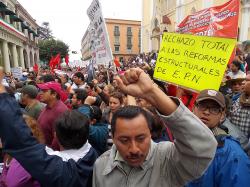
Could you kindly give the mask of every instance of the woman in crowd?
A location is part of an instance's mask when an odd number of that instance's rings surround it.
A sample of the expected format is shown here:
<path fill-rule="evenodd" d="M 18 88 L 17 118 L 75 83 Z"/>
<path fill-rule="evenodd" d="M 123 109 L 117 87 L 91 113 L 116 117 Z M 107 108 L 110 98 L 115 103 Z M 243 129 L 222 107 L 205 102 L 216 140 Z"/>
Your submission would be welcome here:
<path fill-rule="evenodd" d="M 241 72 L 241 62 L 234 60 L 231 65 L 230 67 L 230 71 L 227 75 L 230 79 L 234 79 L 238 77 L 245 76 L 245 74 L 242 70 Z"/>
<path fill-rule="evenodd" d="M 108 146 L 109 148 L 113 145 L 113 141 L 111 135 L 111 120 L 113 116 L 113 115 L 118 109 L 122 107 L 124 102 L 123 101 L 123 94 L 120 92 L 114 92 L 110 95 L 109 102 L 109 107 L 104 110 L 103 115 L 103 122 L 109 124 L 108 126 L 109 130 L 109 136 L 107 142 L 108 142 Z"/>

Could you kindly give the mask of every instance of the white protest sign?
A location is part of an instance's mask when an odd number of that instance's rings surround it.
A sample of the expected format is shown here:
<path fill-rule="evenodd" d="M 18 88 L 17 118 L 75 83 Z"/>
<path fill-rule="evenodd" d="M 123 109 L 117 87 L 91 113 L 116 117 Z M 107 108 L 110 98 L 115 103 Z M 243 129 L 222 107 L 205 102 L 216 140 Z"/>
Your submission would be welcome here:
<path fill-rule="evenodd" d="M 112 52 L 110 46 L 109 39 L 106 26 L 105 21 L 103 17 L 100 2 L 97 0 L 93 0 L 90 6 L 87 11 L 87 14 L 89 18 L 91 23 L 90 24 L 89 30 L 90 36 L 90 49 L 92 53 L 92 57 L 98 65 L 99 64 L 107 64 L 114 59 L 112 57 Z"/>
<path fill-rule="evenodd" d="M 14 67 L 10 69 L 12 70 L 11 71 L 14 78 L 21 79 L 22 77 L 22 67 Z"/>

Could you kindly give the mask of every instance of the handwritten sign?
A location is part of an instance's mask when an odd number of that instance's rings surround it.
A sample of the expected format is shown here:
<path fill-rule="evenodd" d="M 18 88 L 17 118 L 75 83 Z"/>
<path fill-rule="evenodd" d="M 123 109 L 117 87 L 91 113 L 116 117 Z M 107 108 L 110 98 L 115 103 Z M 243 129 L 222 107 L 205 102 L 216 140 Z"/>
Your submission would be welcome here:
<path fill-rule="evenodd" d="M 236 43 L 236 39 L 230 39 L 214 37 L 202 36 L 197 36 L 184 34 L 170 33 L 164 33 L 154 73 L 154 78 L 172 83 L 195 90 L 200 91 L 204 89 L 213 89 L 218 90 L 220 86 L 227 65 Z"/>
<path fill-rule="evenodd" d="M 11 70 L 13 77 L 18 79 L 19 81 L 22 77 L 22 67 L 15 67 L 11 68 Z"/>
<path fill-rule="evenodd" d="M 96 61 L 96 64 L 106 64 L 113 60 L 112 53 L 110 46 L 109 38 L 106 26 L 105 19 L 103 18 L 101 5 L 99 1 L 100 0 L 93 0 L 90 6 L 87 11 L 88 16 L 90 20 L 90 24 L 88 29 L 89 31 L 90 39 L 89 44 L 90 42 L 90 49 L 92 54 L 92 58 L 95 63 Z"/>

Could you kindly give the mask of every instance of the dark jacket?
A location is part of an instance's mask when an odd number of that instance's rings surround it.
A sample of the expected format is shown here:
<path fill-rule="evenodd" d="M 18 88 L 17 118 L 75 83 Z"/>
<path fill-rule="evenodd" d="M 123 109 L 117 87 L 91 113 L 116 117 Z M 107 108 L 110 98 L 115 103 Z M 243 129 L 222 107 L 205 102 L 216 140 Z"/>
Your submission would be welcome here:
<path fill-rule="evenodd" d="M 15 100 L 5 93 L 0 95 L 0 138 L 2 139 L 4 151 L 9 154 L 17 160 L 31 175 L 35 179 L 43 186 L 50 187 L 87 187 L 91 186 L 93 165 L 97 157 L 97 154 L 90 144 L 86 143 L 83 147 L 78 150 L 68 150 L 60 152 L 54 151 L 37 142 L 35 138 L 31 136 L 31 131 L 24 122 L 20 109 Z"/>
<path fill-rule="evenodd" d="M 108 129 L 108 124 L 99 122 L 92 125 L 90 125 L 89 132 L 89 142 L 97 152 L 100 155 L 106 151 L 107 149 L 107 142 L 109 130 Z M 86 115 L 90 118 L 91 113 L 90 108 L 88 105 L 84 105 L 80 107 L 79 106 L 78 111 L 81 113 Z"/>
<path fill-rule="evenodd" d="M 106 151 L 107 151 L 107 142 L 109 130 L 108 129 L 108 125 L 104 123 L 97 123 L 95 124 L 90 126 L 89 133 L 89 142 L 97 152 L 100 155 Z"/>
<path fill-rule="evenodd" d="M 186 187 L 242 187 L 249 186 L 250 172 L 250 161 L 246 153 L 242 149 L 239 144 L 239 143 L 229 136 L 221 136 L 217 138 L 218 146 L 215 157 L 213 161 L 205 173 L 200 178 L 189 183 Z"/>

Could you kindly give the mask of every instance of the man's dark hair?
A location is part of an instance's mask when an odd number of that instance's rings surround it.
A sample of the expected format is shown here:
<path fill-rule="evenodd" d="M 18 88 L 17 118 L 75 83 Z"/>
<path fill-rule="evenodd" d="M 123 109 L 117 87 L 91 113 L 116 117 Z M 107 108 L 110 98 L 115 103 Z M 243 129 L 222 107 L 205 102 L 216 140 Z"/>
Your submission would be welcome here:
<path fill-rule="evenodd" d="M 79 78 L 83 81 L 85 81 L 84 75 L 80 72 L 77 72 L 73 75 Z"/>
<path fill-rule="evenodd" d="M 52 94 L 56 94 L 56 99 L 59 100 L 60 100 L 60 96 L 55 90 L 51 89 L 50 90 L 51 95 Z"/>
<path fill-rule="evenodd" d="M 90 106 L 90 117 L 92 121 L 94 119 L 98 122 L 100 122 L 102 118 L 102 112 L 100 108 L 96 106 Z"/>
<path fill-rule="evenodd" d="M 240 71 L 241 63 L 239 61 L 235 60 L 232 62 Z"/>
<path fill-rule="evenodd" d="M 55 129 L 57 137 L 59 142 L 63 147 L 65 149 L 78 149 L 82 147 L 87 141 L 89 132 L 89 121 L 88 117 L 82 114 L 78 111 L 76 110 L 72 110 L 74 111 L 66 111 L 55 123 Z"/>
<path fill-rule="evenodd" d="M 151 114 L 150 114 L 146 111 L 140 107 L 136 106 L 126 106 L 118 109 L 114 114 L 111 121 L 111 130 L 113 137 L 116 129 L 116 122 L 118 118 L 127 119 L 132 119 L 138 117 L 139 115 L 143 115 L 145 118 L 147 122 L 148 126 L 151 132 L 153 121 L 154 120 Z"/>
<path fill-rule="evenodd" d="M 50 74 L 45 74 L 47 75 L 43 75 L 41 78 L 41 80 L 45 83 L 53 81 L 55 81 L 55 80 L 54 76 Z"/>
<path fill-rule="evenodd" d="M 74 91 L 76 95 L 77 100 L 81 100 L 82 102 L 83 104 L 85 100 L 88 96 L 88 92 L 87 94 L 86 90 L 82 89 L 74 89 Z"/>
<path fill-rule="evenodd" d="M 88 82 L 87 84 L 92 90 L 94 88 L 94 84 L 92 82 Z"/>

